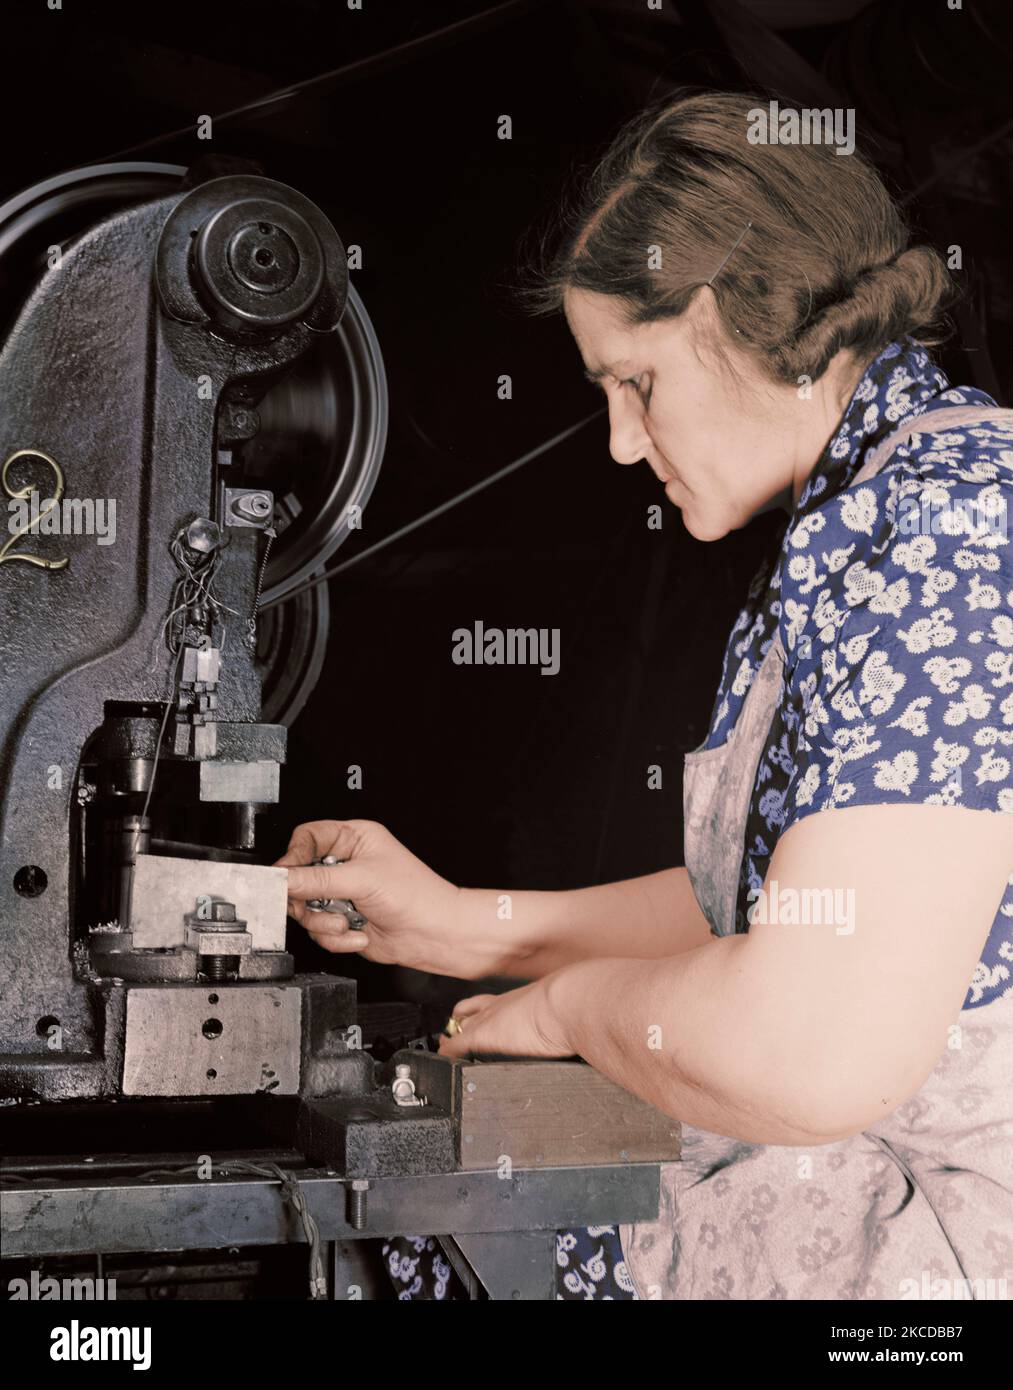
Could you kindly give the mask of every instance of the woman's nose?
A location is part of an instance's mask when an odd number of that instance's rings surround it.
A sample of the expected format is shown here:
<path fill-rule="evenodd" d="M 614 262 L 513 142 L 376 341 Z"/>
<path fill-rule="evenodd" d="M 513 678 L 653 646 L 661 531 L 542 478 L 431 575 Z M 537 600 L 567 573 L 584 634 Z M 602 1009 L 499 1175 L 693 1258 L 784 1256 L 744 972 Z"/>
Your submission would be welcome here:
<path fill-rule="evenodd" d="M 620 396 L 614 395 L 609 403 L 610 433 L 610 452 L 615 462 L 625 465 L 634 464 L 646 458 L 649 441 L 643 422 L 643 406 L 625 400 Z"/>

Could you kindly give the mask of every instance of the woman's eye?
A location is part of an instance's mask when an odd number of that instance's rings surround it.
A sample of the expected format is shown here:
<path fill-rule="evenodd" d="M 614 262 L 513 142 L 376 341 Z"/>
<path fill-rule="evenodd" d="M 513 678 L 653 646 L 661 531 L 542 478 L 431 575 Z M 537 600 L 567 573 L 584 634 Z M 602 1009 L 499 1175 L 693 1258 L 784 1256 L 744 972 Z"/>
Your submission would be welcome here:
<path fill-rule="evenodd" d="M 644 391 L 645 375 L 641 375 L 636 378 L 623 379 L 621 385 L 634 388 L 641 394 L 646 402 L 650 400 L 650 389 L 649 384 Z"/>

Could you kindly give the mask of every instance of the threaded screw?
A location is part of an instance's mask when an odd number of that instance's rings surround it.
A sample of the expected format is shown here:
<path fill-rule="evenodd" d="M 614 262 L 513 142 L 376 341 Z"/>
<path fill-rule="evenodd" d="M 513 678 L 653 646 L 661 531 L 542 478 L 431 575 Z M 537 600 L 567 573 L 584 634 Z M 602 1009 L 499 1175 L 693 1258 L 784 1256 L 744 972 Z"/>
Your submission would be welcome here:
<path fill-rule="evenodd" d="M 365 1229 L 367 1222 L 369 1181 L 365 1179 L 354 1179 L 348 1189 L 348 1221 L 353 1230 L 360 1231 Z"/>

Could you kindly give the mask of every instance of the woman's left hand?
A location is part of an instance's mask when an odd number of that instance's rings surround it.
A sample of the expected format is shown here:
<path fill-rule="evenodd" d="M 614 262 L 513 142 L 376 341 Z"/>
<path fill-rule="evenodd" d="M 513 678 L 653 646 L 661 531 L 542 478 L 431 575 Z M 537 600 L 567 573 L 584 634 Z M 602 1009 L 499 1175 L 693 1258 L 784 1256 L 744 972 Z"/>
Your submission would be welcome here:
<path fill-rule="evenodd" d="M 440 1039 L 440 1055 L 458 1057 L 481 1054 L 503 1054 L 530 1057 L 570 1057 L 574 1052 L 550 1003 L 545 978 L 499 995 L 483 994 L 461 1000 L 454 1008 L 453 1015 L 465 1027 L 454 1036 Z"/>

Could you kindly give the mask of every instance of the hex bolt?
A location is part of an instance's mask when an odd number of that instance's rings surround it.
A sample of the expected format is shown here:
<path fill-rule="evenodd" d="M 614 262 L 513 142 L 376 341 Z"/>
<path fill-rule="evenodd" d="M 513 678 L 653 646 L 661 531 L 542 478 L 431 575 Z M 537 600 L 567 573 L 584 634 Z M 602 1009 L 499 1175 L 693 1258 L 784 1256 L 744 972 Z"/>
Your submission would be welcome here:
<path fill-rule="evenodd" d="M 224 928 L 236 923 L 236 908 L 233 903 L 225 901 L 214 901 L 211 906 L 211 919 L 206 925 L 212 932 L 218 927 Z M 221 981 L 227 978 L 228 970 L 228 959 L 223 956 L 209 955 L 202 957 L 204 974 L 210 980 Z"/>
<path fill-rule="evenodd" d="M 246 921 L 238 919 L 235 903 L 214 899 L 209 905 L 207 918 L 200 917 L 195 913 L 187 914 L 184 919 L 186 926 L 186 944 L 197 951 L 200 972 L 210 981 L 224 981 L 234 969 L 233 959 L 237 952 L 237 940 L 241 934 L 244 945 L 249 941 Z"/>
<path fill-rule="evenodd" d="M 221 545 L 221 531 L 217 523 L 207 518 L 195 518 L 185 530 L 185 542 L 190 549 L 203 554 L 209 554 Z"/>
<path fill-rule="evenodd" d="M 260 431 L 260 414 L 248 404 L 236 399 L 230 399 L 223 402 L 220 415 L 219 432 L 219 442 L 226 447 L 249 440 Z"/>
<path fill-rule="evenodd" d="M 353 1179 L 348 1187 L 347 1218 L 353 1230 L 360 1231 L 366 1229 L 368 1209 L 367 1207 L 370 1184 L 367 1179 Z"/>

